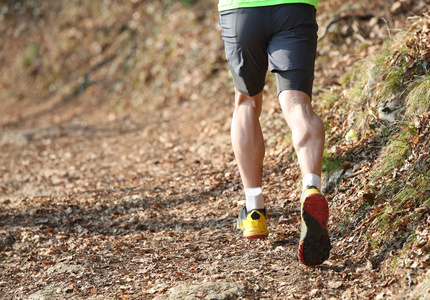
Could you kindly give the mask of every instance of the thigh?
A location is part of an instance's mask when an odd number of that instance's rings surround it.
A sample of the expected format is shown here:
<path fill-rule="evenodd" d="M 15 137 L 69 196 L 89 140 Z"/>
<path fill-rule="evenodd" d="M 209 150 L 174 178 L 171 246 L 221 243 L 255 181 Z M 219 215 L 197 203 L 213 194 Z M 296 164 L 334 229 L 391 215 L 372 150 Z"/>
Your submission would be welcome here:
<path fill-rule="evenodd" d="M 294 4 L 286 4 L 273 7 L 272 17 L 273 21 L 273 34 L 268 47 L 269 61 L 269 65 L 272 72 L 295 70 L 304 70 L 308 73 L 313 73 L 316 53 L 317 39 L 317 34 L 318 26 L 316 22 L 316 11 L 314 7 L 307 4 L 296 3 Z"/>
<path fill-rule="evenodd" d="M 318 26 L 316 22 L 316 11 L 313 6 L 306 4 L 295 3 L 297 4 L 286 4 L 273 7 L 272 17 L 273 21 L 273 35 L 268 47 L 269 61 L 270 70 L 275 73 L 277 81 L 278 95 L 284 90 L 296 90 L 304 92 L 312 98 L 312 93 L 317 42 L 317 34 Z"/>
<path fill-rule="evenodd" d="M 253 8 L 243 8 L 220 12 L 220 21 L 222 29 L 222 37 L 224 41 L 226 57 L 230 67 L 235 85 L 240 92 L 249 96 L 253 96 L 259 93 L 263 89 L 265 82 L 265 78 L 268 67 L 267 47 L 270 39 L 269 32 L 270 16 L 270 12 L 267 7 L 257 7 Z"/>

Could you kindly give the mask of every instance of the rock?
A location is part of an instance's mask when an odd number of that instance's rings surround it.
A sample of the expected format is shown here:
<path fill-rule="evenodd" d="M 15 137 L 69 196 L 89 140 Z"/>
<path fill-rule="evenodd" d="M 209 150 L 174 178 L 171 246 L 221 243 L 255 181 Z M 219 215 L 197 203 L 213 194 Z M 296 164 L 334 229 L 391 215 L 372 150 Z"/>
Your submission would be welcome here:
<path fill-rule="evenodd" d="M 61 262 L 59 262 L 52 266 L 46 271 L 48 275 L 55 274 L 64 274 L 68 273 L 71 274 L 75 273 L 75 274 L 81 271 L 84 271 L 85 268 L 81 265 L 75 264 L 68 264 Z"/>
<path fill-rule="evenodd" d="M 22 146 L 27 144 L 33 141 L 58 137 L 61 135 L 61 128 L 57 126 L 51 126 L 25 129 L 17 132 L 12 130 L 3 132 L 0 136 L 0 143 L 10 144 L 15 145 Z"/>
<path fill-rule="evenodd" d="M 167 294 L 159 296 L 153 299 L 160 300 L 165 300 L 169 299 L 174 300 L 198 300 L 203 299 L 210 300 L 208 299 L 219 300 L 231 300 L 240 299 L 244 292 L 244 285 L 237 283 L 232 283 L 224 281 L 219 281 L 217 282 L 209 282 L 203 283 L 199 285 L 186 285 L 188 284 L 179 285 L 171 289 Z"/>
<path fill-rule="evenodd" d="M 12 247 L 15 242 L 16 242 L 16 238 L 9 232 L 5 240 L 5 242 L 6 246 L 11 247 Z"/>
<path fill-rule="evenodd" d="M 430 255 L 429 254 L 425 255 L 425 256 L 421 258 L 421 262 L 424 268 L 428 268 L 430 265 Z"/>
<path fill-rule="evenodd" d="M 425 276 L 424 276 L 419 280 L 420 282 L 414 289 L 413 291 L 408 294 L 406 292 L 405 295 L 402 299 L 409 300 L 409 299 L 413 299 L 430 300 L 430 269 Z"/>
<path fill-rule="evenodd" d="M 54 284 L 45 286 L 44 288 L 30 295 L 29 294 L 28 300 L 49 300 L 60 299 L 64 297 L 62 293 L 63 290 L 67 285 L 63 283 L 59 283 L 61 284 Z"/>
<path fill-rule="evenodd" d="M 151 294 L 155 294 L 162 291 L 166 290 L 169 286 L 168 284 L 164 283 L 158 285 L 154 287 L 153 287 L 146 291 L 146 292 Z"/>
<path fill-rule="evenodd" d="M 315 281 L 314 286 L 313 284 L 312 288 L 317 289 L 322 288 L 324 287 L 324 283 L 321 277 L 318 277 Z"/>
<path fill-rule="evenodd" d="M 328 177 L 326 179 L 326 185 L 323 187 L 322 192 L 325 194 L 330 194 L 330 193 L 337 185 L 340 181 L 342 177 L 344 174 L 345 170 L 341 169 L 336 171 Z"/>
<path fill-rule="evenodd" d="M 5 237 L 4 241 L 0 239 L 0 251 L 2 251 L 6 249 L 6 247 L 11 248 L 12 248 L 14 243 L 16 242 L 16 238 L 9 232 L 8 231 L 6 238 Z"/>
<path fill-rule="evenodd" d="M 381 119 L 390 123 L 394 122 L 394 121 L 398 120 L 399 117 L 401 112 L 400 111 L 401 106 L 399 102 L 400 101 L 395 98 L 394 98 L 387 101 L 383 101 L 378 109 L 379 119 Z"/>
<path fill-rule="evenodd" d="M 333 289 L 338 289 L 342 287 L 343 285 L 344 284 L 340 281 L 330 281 L 329 283 L 328 281 L 328 285 L 327 283 L 328 288 Z"/>
<path fill-rule="evenodd" d="M 312 297 L 320 296 L 321 295 L 321 291 L 318 289 L 314 289 L 310 291 L 309 296 Z"/>
<path fill-rule="evenodd" d="M 299 220 L 300 219 L 296 217 L 292 217 L 286 218 L 283 216 L 281 216 L 278 221 L 278 225 L 287 224 L 293 224 L 298 222 Z"/>
<path fill-rule="evenodd" d="M 75 286 L 71 283 L 60 282 L 62 283 L 57 283 L 48 285 L 44 287 L 44 288 L 33 293 L 27 298 L 30 300 L 40 300 L 61 299 L 65 299 L 65 293 L 73 293 Z M 61 262 L 59 262 L 47 270 L 46 273 L 49 276 L 57 276 L 61 274 L 75 274 L 79 272 L 83 272 L 85 268 L 83 266 L 75 264 L 68 264 Z"/>
<path fill-rule="evenodd" d="M 143 200 L 143 196 L 141 195 L 133 195 L 132 194 L 131 199 L 137 201 L 142 201 Z"/>

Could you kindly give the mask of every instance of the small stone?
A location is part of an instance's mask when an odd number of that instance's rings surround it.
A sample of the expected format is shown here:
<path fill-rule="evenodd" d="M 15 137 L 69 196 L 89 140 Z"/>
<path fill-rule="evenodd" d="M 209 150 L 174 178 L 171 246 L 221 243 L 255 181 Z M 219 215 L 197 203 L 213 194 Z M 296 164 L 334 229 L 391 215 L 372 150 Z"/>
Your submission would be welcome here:
<path fill-rule="evenodd" d="M 63 290 L 63 292 L 68 293 L 69 293 L 73 292 L 74 288 L 73 284 L 70 284 L 66 286 Z"/>
<path fill-rule="evenodd" d="M 373 270 L 373 265 L 371 261 L 369 259 L 366 263 L 365 269 L 368 270 Z"/>
<path fill-rule="evenodd" d="M 309 294 L 309 296 L 314 297 L 320 296 L 321 294 L 320 290 L 318 289 L 312 289 Z"/>
<path fill-rule="evenodd" d="M 328 288 L 333 289 L 338 289 L 342 287 L 343 285 L 344 284 L 340 281 L 330 281 L 332 282 L 328 282 Z"/>
<path fill-rule="evenodd" d="M 426 268 L 430 266 L 430 255 L 426 255 L 421 259 L 421 263 L 422 263 L 424 268 Z"/>
<path fill-rule="evenodd" d="M 402 2 L 398 1 L 396 2 L 391 6 L 390 11 L 393 14 L 397 14 L 401 11 L 402 7 Z"/>
<path fill-rule="evenodd" d="M 419 267 L 419 262 L 418 261 L 414 261 L 411 265 L 410 268 L 415 269 Z"/>
<path fill-rule="evenodd" d="M 130 198 L 132 198 L 132 200 L 142 201 L 143 200 L 143 196 L 141 195 L 134 195 Z"/>
<path fill-rule="evenodd" d="M 324 285 L 324 283 L 321 277 L 318 277 L 315 281 L 315 282 L 312 287 L 312 288 L 316 289 L 314 288 L 322 288 Z"/>
<path fill-rule="evenodd" d="M 287 224 L 293 224 L 297 222 L 298 222 L 298 218 L 286 218 L 283 216 L 281 216 L 278 221 L 278 225 Z"/>
<path fill-rule="evenodd" d="M 214 282 L 204 282 L 198 285 L 194 285 L 184 284 L 176 286 L 168 291 L 168 293 L 158 296 L 154 299 L 160 300 L 181 299 L 198 299 L 197 296 L 201 296 L 205 295 L 205 299 L 241 299 L 245 291 L 244 286 L 240 284 L 223 281 L 218 281 Z M 260 289 L 257 284 L 255 289 Z"/>

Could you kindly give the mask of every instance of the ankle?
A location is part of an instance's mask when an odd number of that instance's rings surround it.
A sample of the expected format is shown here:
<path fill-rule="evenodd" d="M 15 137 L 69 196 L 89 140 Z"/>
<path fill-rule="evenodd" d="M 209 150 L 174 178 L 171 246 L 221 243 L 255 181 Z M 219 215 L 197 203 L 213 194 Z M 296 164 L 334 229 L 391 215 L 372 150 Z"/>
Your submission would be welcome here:
<path fill-rule="evenodd" d="M 321 192 L 321 177 L 317 175 L 312 173 L 308 173 L 303 177 L 302 184 L 302 191 L 303 191 L 309 186 L 313 186 L 317 187 Z"/>
<path fill-rule="evenodd" d="M 252 210 L 259 209 L 264 209 L 264 198 L 262 194 L 262 190 L 260 186 L 256 188 L 246 188 L 244 189 L 246 198 L 246 208 L 248 212 Z"/>

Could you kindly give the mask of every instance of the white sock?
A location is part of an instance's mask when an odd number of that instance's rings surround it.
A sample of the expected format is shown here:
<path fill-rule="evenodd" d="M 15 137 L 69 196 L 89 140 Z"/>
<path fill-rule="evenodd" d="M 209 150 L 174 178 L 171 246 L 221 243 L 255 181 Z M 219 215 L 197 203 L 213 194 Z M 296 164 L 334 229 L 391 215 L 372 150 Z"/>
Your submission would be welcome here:
<path fill-rule="evenodd" d="M 264 198 L 262 194 L 262 190 L 260 186 L 256 188 L 246 188 L 244 189 L 246 198 L 246 208 L 248 212 L 255 209 L 264 209 Z"/>
<path fill-rule="evenodd" d="M 314 186 L 318 188 L 321 192 L 321 177 L 318 176 L 318 175 L 311 173 L 309 173 L 303 177 L 302 184 L 303 182 L 302 188 L 303 192 L 308 186 Z"/>

